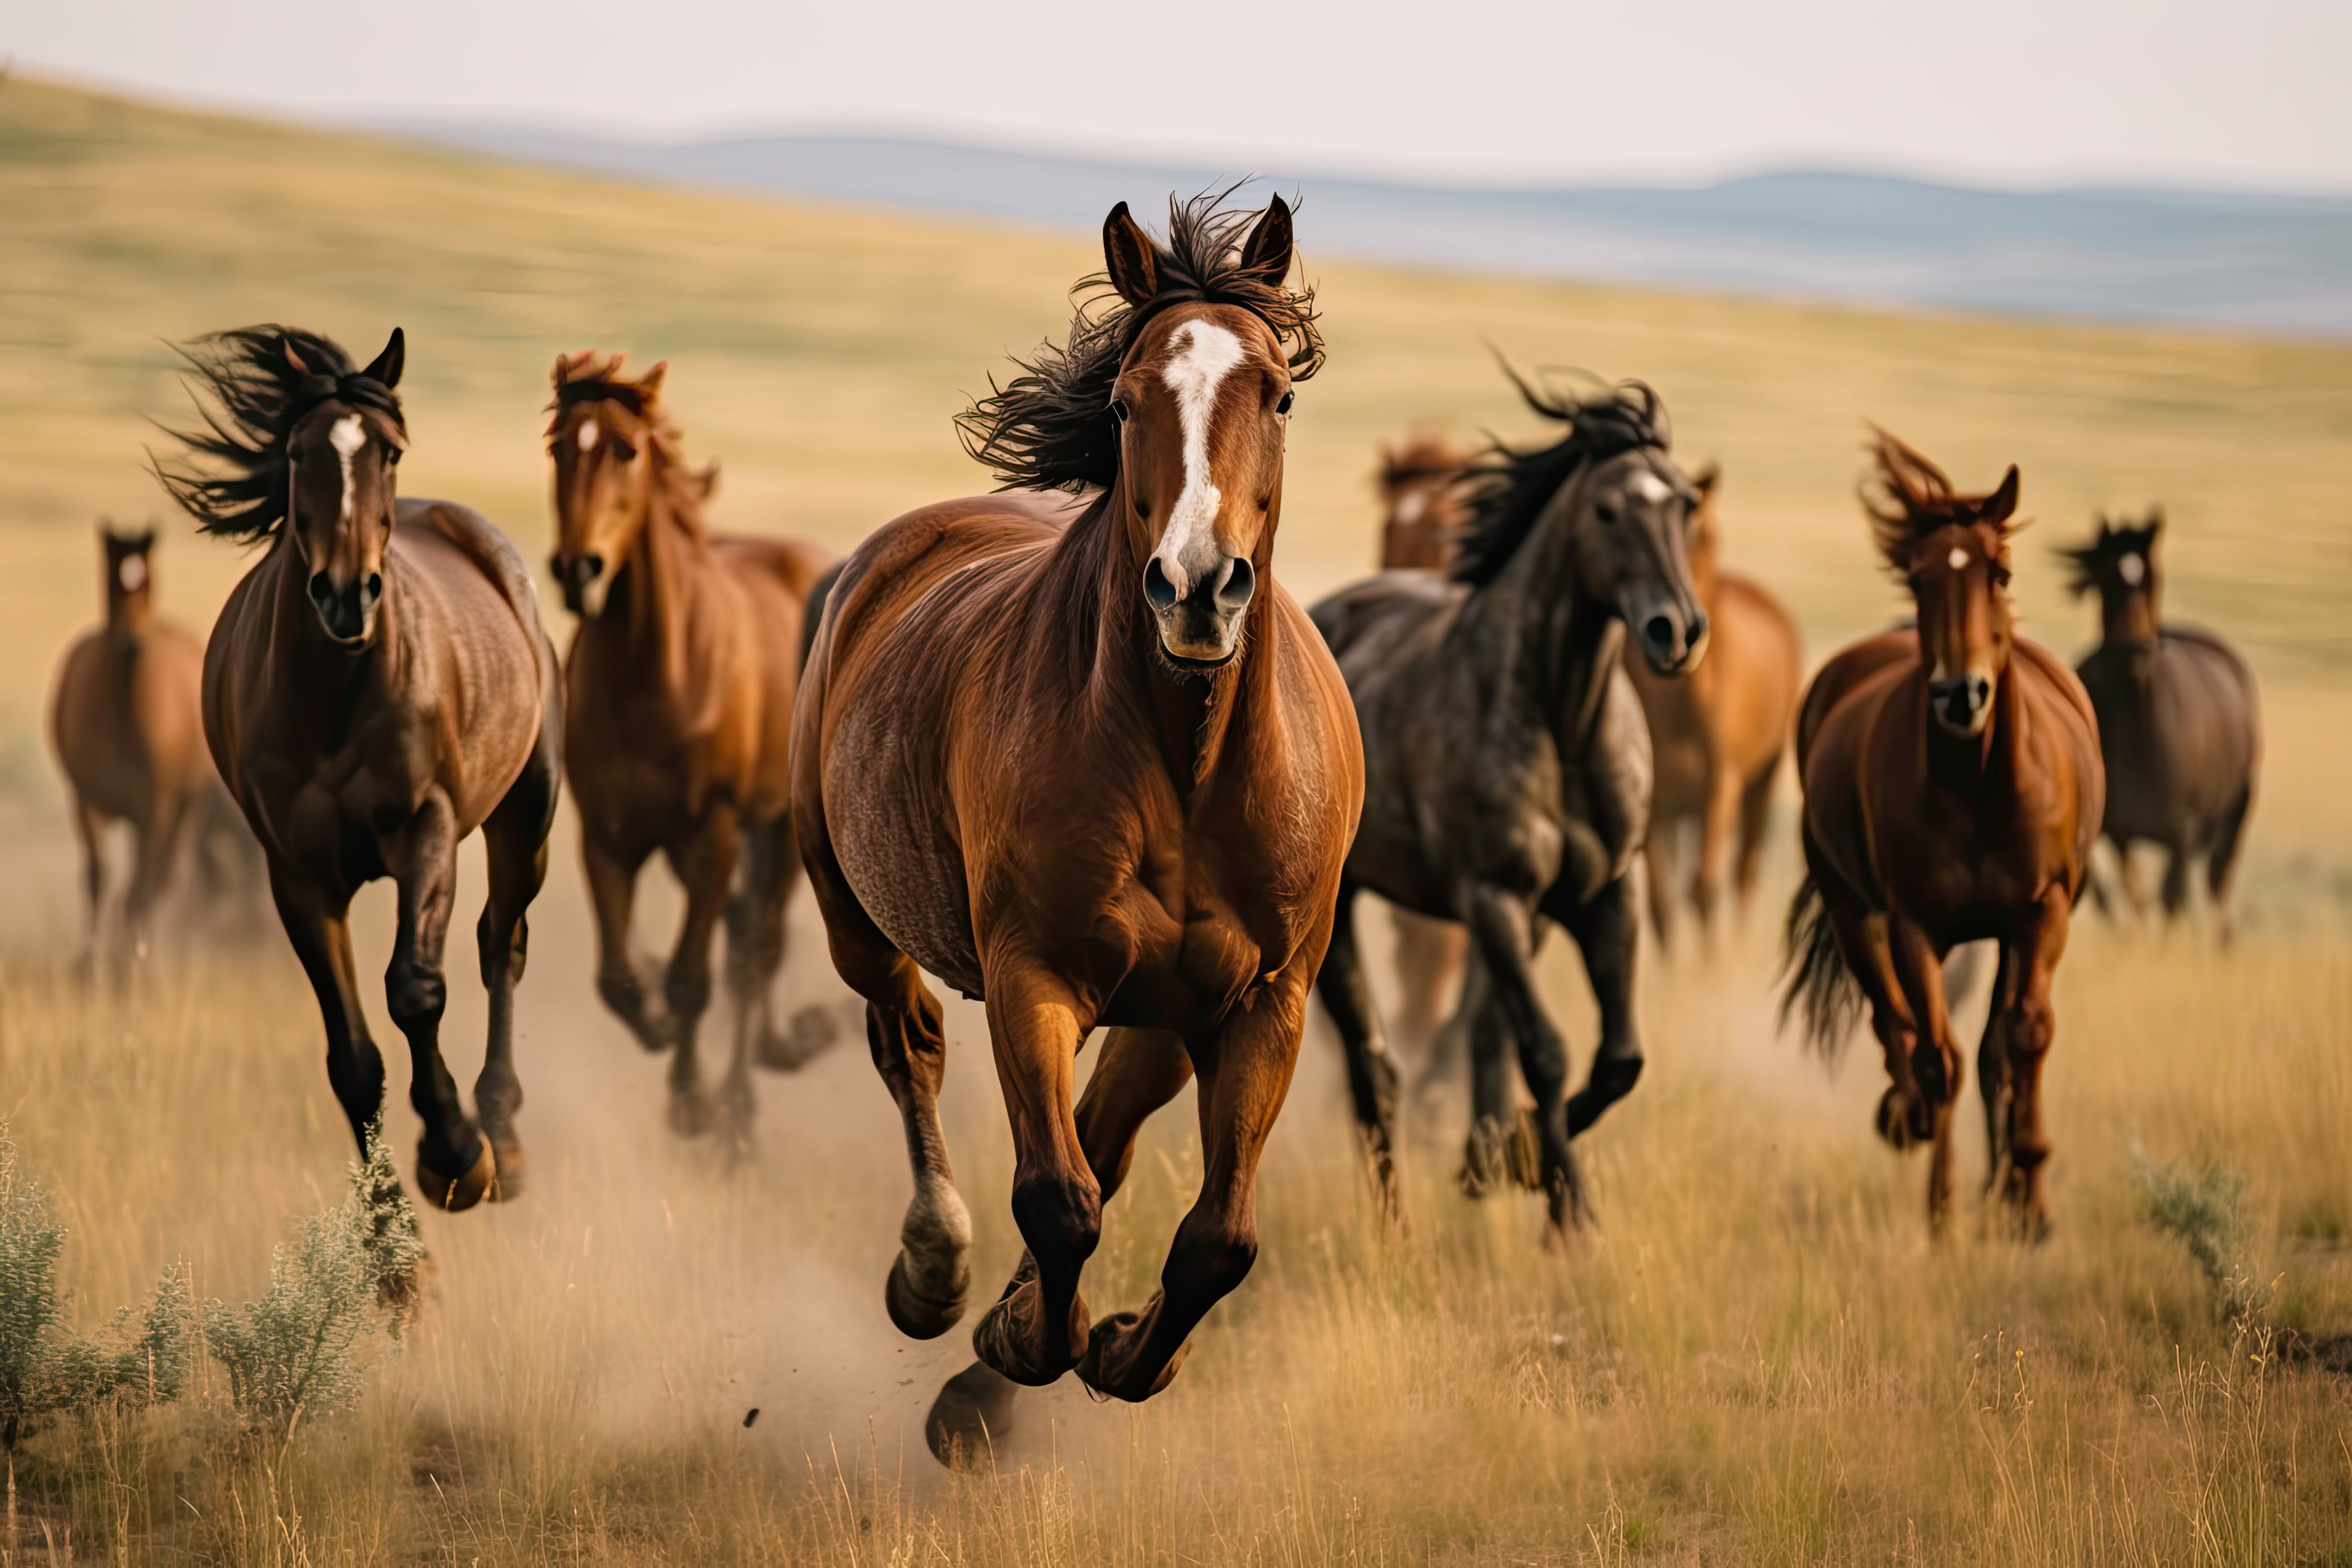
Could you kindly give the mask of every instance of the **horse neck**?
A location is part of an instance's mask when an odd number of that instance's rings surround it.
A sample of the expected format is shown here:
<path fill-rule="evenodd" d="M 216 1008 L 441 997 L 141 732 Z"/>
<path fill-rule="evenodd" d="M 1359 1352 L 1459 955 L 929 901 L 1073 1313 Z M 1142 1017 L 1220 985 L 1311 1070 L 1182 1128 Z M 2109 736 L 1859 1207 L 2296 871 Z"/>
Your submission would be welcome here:
<path fill-rule="evenodd" d="M 107 629 L 111 638 L 119 644 L 133 644 L 142 639 L 152 622 L 152 595 L 143 590 L 135 594 L 117 594 L 110 596 L 107 607 Z"/>
<path fill-rule="evenodd" d="M 1598 710 L 1598 700 L 1622 638 L 1616 609 L 1589 591 L 1577 566 L 1574 535 L 1570 526 L 1549 517 L 1539 520 L 1494 581 L 1472 592 L 1456 622 L 1456 635 L 1501 652 L 1508 692 L 1528 706 L 1530 721 L 1551 730 L 1565 747 L 1586 730 Z"/>
<path fill-rule="evenodd" d="M 2160 625 L 2156 593 L 2152 590 L 2147 594 L 2125 595 L 2117 604 L 2102 597 L 2102 639 L 2108 645 L 2123 647 L 2143 647 L 2158 641 Z"/>
<path fill-rule="evenodd" d="M 646 679 L 660 678 L 674 697 L 682 697 L 689 682 L 688 644 L 694 618 L 691 601 L 698 574 L 709 563 L 709 541 L 696 504 L 682 489 L 683 474 L 657 451 L 643 522 L 616 572 L 604 612 L 591 625 L 621 643 L 630 656 L 620 666 Z"/>

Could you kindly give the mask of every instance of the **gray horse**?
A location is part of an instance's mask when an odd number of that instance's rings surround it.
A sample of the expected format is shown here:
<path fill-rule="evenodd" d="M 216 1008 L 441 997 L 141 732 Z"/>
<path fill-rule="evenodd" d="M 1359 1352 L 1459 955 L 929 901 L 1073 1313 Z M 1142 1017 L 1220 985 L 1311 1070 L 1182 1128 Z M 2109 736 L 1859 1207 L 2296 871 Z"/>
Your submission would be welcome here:
<path fill-rule="evenodd" d="M 2235 650 L 2210 630 L 2160 619 L 2161 584 L 2157 550 L 2164 517 L 2154 510 L 2142 525 L 2114 524 L 2102 517 L 2089 543 L 2059 552 L 2073 567 L 2075 595 L 2096 591 L 2102 608 L 2103 641 L 2077 668 L 2097 716 L 2109 786 L 2102 832 L 2116 847 L 2124 892 L 2137 912 L 2145 904 L 2129 854 L 2135 841 L 2153 841 L 2169 852 L 2161 896 L 2167 916 L 2178 916 L 2186 902 L 2191 860 L 2205 856 L 2206 881 L 2221 938 L 2229 937 L 2227 898 L 2260 762 L 2258 696 L 2252 672 Z M 2105 892 L 2095 879 L 2092 889 L 2104 909 Z"/>
<path fill-rule="evenodd" d="M 1532 1176 L 1546 1194 L 1555 1231 L 1582 1216 L 1585 1197 L 1570 1141 L 1632 1088 L 1643 1066 L 1631 999 L 1653 762 L 1642 708 L 1619 662 L 1628 626 L 1648 664 L 1664 676 L 1687 671 L 1702 656 L 1707 626 L 1688 572 L 1685 534 L 1698 492 L 1668 457 L 1668 423 L 1654 392 L 1634 382 L 1580 400 L 1549 396 L 1518 384 L 1531 408 L 1569 426 L 1559 442 L 1536 450 L 1496 447 L 1466 478 L 1471 511 L 1451 574 L 1387 572 L 1329 596 L 1310 612 L 1338 658 L 1356 705 L 1368 764 L 1364 816 L 1343 876 L 1337 924 L 1318 986 L 1346 1047 L 1351 1093 L 1384 1205 L 1396 1208 L 1397 1072 L 1383 1043 L 1357 947 L 1351 905 L 1360 889 L 1469 929 L 1473 958 L 1462 1005 L 1477 1062 L 1468 1175 L 1475 1188 L 1491 1179 L 1507 1110 L 1507 1038 L 1534 1099 Z M 1537 998 L 1530 960 L 1549 920 L 1577 941 L 1601 1011 L 1601 1040 L 1588 1084 L 1569 1100 L 1566 1046 Z"/>

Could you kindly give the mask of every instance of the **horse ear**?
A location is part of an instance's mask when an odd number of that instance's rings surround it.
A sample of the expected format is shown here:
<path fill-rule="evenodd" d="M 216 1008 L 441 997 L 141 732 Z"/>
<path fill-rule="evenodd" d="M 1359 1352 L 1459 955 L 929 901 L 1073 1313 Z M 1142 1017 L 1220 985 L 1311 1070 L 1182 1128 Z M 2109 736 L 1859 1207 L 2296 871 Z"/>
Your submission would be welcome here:
<path fill-rule="evenodd" d="M 719 475 L 719 465 L 715 459 L 705 467 L 696 478 L 699 488 L 700 498 L 707 502 L 715 491 Z"/>
<path fill-rule="evenodd" d="M 2014 512 L 2018 502 L 2021 479 L 2018 467 L 2012 463 L 2008 469 L 2000 485 L 1977 509 L 1979 521 L 2000 527 L 2005 524 Z"/>
<path fill-rule="evenodd" d="M 2152 537 L 2161 532 L 2165 525 L 2166 520 L 2164 510 L 2160 504 L 2152 504 L 2149 510 L 2146 525 Z"/>
<path fill-rule="evenodd" d="M 152 549 L 157 536 L 156 527 L 151 522 L 141 531 L 134 535 L 128 536 L 128 540 L 140 552 L 145 552 Z"/>
<path fill-rule="evenodd" d="M 361 374 L 378 382 L 388 390 L 397 387 L 404 363 L 404 334 L 400 327 L 394 326 L 383 350 Z"/>
<path fill-rule="evenodd" d="M 1155 252 L 1150 237 L 1133 219 L 1126 202 L 1118 202 L 1107 216 L 1103 233 L 1107 275 L 1116 292 L 1131 306 L 1139 308 L 1150 303 L 1159 294 Z"/>
<path fill-rule="evenodd" d="M 641 397 L 649 401 L 656 395 L 666 377 L 667 360 L 657 362 L 638 379 L 636 385 Z"/>
<path fill-rule="evenodd" d="M 1278 195 L 1274 195 L 1244 247 L 1241 263 L 1244 269 L 1261 275 L 1268 283 L 1279 285 L 1289 272 L 1294 252 L 1292 210 Z"/>
<path fill-rule="evenodd" d="M 1703 501 L 1711 499 L 1721 479 L 1722 472 L 1719 464 L 1710 463 L 1692 479 L 1692 482 Z"/>

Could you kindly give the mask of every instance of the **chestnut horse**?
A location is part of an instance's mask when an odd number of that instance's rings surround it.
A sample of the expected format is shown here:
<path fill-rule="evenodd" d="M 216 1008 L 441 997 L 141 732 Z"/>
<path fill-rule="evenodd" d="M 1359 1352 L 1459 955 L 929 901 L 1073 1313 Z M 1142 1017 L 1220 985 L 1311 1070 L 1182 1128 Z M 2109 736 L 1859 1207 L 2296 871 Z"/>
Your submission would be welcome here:
<path fill-rule="evenodd" d="M 2155 842 L 2169 855 L 2160 897 L 2168 918 L 2179 914 L 2187 900 L 2190 863 L 2199 854 L 2206 857 L 2206 881 L 2222 939 L 2229 935 L 2227 898 L 2260 763 L 2259 698 L 2252 673 L 2234 649 L 2210 630 L 2161 619 L 2161 572 L 2156 549 L 2165 521 L 2158 510 L 2140 526 L 2114 526 L 2101 517 L 2095 538 L 2083 546 L 2059 552 L 2074 572 L 2070 586 L 2077 596 L 2095 589 L 2102 609 L 2103 641 L 2077 668 L 2097 716 L 2110 785 L 2102 832 L 2116 848 L 2123 890 L 2137 912 L 2146 907 L 2130 853 L 2136 841 Z M 2095 878 L 2093 894 L 2105 908 L 2105 893 Z"/>
<path fill-rule="evenodd" d="M 658 397 L 667 365 L 658 363 L 635 381 L 623 376 L 621 357 L 581 353 L 557 360 L 549 438 L 558 536 L 551 567 L 580 626 L 564 662 L 568 716 L 564 759 L 581 822 L 583 855 L 597 923 L 599 994 L 649 1050 L 675 1049 L 670 1076 L 672 1125 L 691 1135 L 710 1125 L 695 1056 L 698 1024 L 711 994 L 711 937 L 724 913 L 736 1038 L 719 1103 L 730 1140 L 746 1135 L 751 1108 L 749 1061 L 796 1068 L 832 1037 L 830 1015 L 809 1008 L 784 1035 L 771 1021 L 772 983 L 783 959 L 787 900 L 802 871 L 790 814 L 789 744 L 801 658 L 803 604 L 827 557 L 799 542 L 712 535 L 701 515 L 717 471 L 690 469 Z M 628 949 L 637 875 L 658 849 L 686 889 L 686 912 L 673 959 L 650 985 L 637 973 Z"/>
<path fill-rule="evenodd" d="M 1311 611 L 1344 672 L 1365 742 L 1367 805 L 1339 890 L 1337 924 L 1318 987 L 1348 1053 L 1351 1093 L 1384 1205 L 1396 1208 L 1396 1082 L 1353 936 L 1352 905 L 1359 890 L 1468 928 L 1473 959 L 1460 1013 L 1472 1023 L 1474 1123 L 1467 1173 L 1474 1187 L 1488 1182 L 1508 1110 L 1507 1043 L 1516 1043 L 1521 1073 L 1537 1103 L 1532 1131 L 1555 1235 L 1582 1214 L 1585 1199 L 1570 1142 L 1633 1087 L 1643 1062 L 1631 1002 L 1640 914 L 1637 859 L 1650 809 L 1649 735 L 1619 659 L 1628 624 L 1655 670 L 1673 676 L 1699 662 L 1709 634 L 1685 565 L 1685 532 L 1697 493 L 1671 459 L 1665 413 L 1649 387 L 1633 384 L 1579 400 L 1520 389 L 1534 411 L 1567 427 L 1556 444 L 1523 451 L 1498 447 L 1471 478 L 1472 516 L 1450 579 L 1425 573 L 1386 573 L 1321 600 Z M 1601 1016 L 1601 1039 L 1587 1084 L 1570 1099 L 1567 1047 L 1536 993 L 1532 957 L 1550 921 L 1564 925 L 1580 947 Z"/>
<path fill-rule="evenodd" d="M 1731 884 L 1743 908 L 1753 890 L 1774 785 L 1802 686 L 1801 642 L 1794 621 L 1775 595 L 1750 579 L 1723 571 L 1718 471 L 1711 468 L 1694 479 L 1701 498 L 1692 521 L 1688 550 L 1692 578 L 1711 629 L 1706 659 L 1685 678 L 1662 679 L 1629 648 L 1623 660 L 1648 720 L 1654 761 L 1654 785 L 1646 853 L 1652 922 L 1662 945 L 1669 942 L 1679 883 L 1706 929 L 1724 892 L 1728 857 Z M 1685 883 L 1675 875 L 1683 839 L 1696 837 L 1696 857 Z"/>
<path fill-rule="evenodd" d="M 51 739 L 73 796 L 75 827 L 85 856 L 89 932 L 83 972 L 97 973 L 106 874 L 101 836 L 108 822 L 129 823 L 135 841 L 133 869 L 123 904 L 117 966 L 146 957 L 150 912 L 167 889 L 191 833 L 207 900 L 233 890 L 253 844 L 225 795 L 204 738 L 201 702 L 203 647 L 193 635 L 153 611 L 152 528 L 131 534 L 101 526 L 105 624 L 72 643 L 61 663 L 48 718 Z"/>
<path fill-rule="evenodd" d="M 2051 989 L 2103 811 L 2105 783 L 2095 718 L 2081 682 L 2049 651 L 2015 634 L 2008 595 L 2009 540 L 2020 482 L 2015 466 L 1990 495 L 1959 496 L 1941 469 L 1890 435 L 1877 433 L 1879 494 L 1865 499 L 1881 554 L 1915 598 L 1916 626 L 1879 634 L 1836 654 L 1815 678 L 1800 715 L 1797 742 L 1807 876 L 1790 910 L 1784 1017 L 1801 1005 L 1811 1044 L 1826 1056 L 1840 1050 L 1864 1000 L 1892 1080 L 1875 1115 L 1879 1134 L 1897 1149 L 1933 1139 L 1927 1214 L 1938 1232 L 1948 1223 L 1953 1180 L 1952 1116 L 1964 1069 L 1948 1016 L 1942 961 L 1960 942 L 1997 941 L 2000 959 L 1978 1066 L 1994 1185 L 2027 1235 L 2048 1230 L 2041 1075 L 2054 1033 Z"/>
<path fill-rule="evenodd" d="M 827 598 L 797 708 L 793 757 L 794 820 L 840 973 L 867 1002 L 868 1041 L 903 1119 L 915 1188 L 885 1296 L 893 1322 L 918 1339 L 943 1334 L 964 1311 L 970 1221 L 954 1184 L 936 1106 L 946 1041 L 919 966 L 983 1002 L 1017 1156 L 1011 1208 L 1028 1251 L 971 1338 L 985 1369 L 959 1377 L 932 1413 L 935 1450 L 971 1437 L 975 1384 L 999 1396 L 977 1413 L 1002 1430 L 1003 1379 L 1043 1386 L 1074 1367 L 1088 1389 L 1133 1402 L 1168 1385 L 1196 1323 L 1249 1272 L 1257 1248 L 1255 1173 L 1296 1065 L 1308 991 L 1328 940 L 1340 868 L 1362 799 L 1361 752 L 1343 685 L 1316 630 L 1271 574 L 1293 390 L 1322 360 L 1310 295 L 1285 286 L 1294 256 L 1289 210 L 1277 197 L 1254 224 L 1206 195 L 1172 207 L 1166 243 L 1156 243 L 1119 204 L 1104 225 L 1108 300 L 1083 299 L 1068 336 L 962 417 L 967 445 L 1012 490 L 920 508 L 880 528 L 849 558 Z M 1091 1321 L 1078 1284 L 1142 1121 L 1196 1077 L 1204 1181 L 1144 1309 Z M 1075 1100 L 1075 1060 L 1091 1030 L 1110 1028 L 1083 1100 Z"/>
<path fill-rule="evenodd" d="M 415 1178 L 426 1199 L 451 1211 L 519 1194 L 523 1155 L 512 1121 L 522 1097 L 511 1061 L 512 995 L 527 953 L 526 910 L 541 885 L 558 789 L 562 715 L 558 669 L 521 555 L 485 517 L 451 502 L 394 498 L 395 468 L 408 438 L 397 389 L 405 353 L 401 331 L 362 370 L 332 341 L 298 329 L 261 325 L 202 339 L 185 356 L 214 405 L 182 440 L 200 461 L 158 469 L 173 496 L 209 532 L 268 546 L 230 595 L 205 650 L 203 720 L 215 764 L 262 844 L 281 921 L 317 995 L 327 1036 L 329 1078 L 363 1152 L 382 1111 L 385 1070 L 362 1014 L 346 916 L 358 887 L 388 875 L 398 883 L 398 929 L 386 982 L 388 1009 L 413 1053 L 411 1101 L 423 1121 Z M 475 1091 L 480 1126 L 468 1116 L 437 1043 L 446 992 L 443 963 L 460 839 L 478 827 L 485 837 L 489 897 L 477 931 L 489 1015 L 486 1058 Z"/>

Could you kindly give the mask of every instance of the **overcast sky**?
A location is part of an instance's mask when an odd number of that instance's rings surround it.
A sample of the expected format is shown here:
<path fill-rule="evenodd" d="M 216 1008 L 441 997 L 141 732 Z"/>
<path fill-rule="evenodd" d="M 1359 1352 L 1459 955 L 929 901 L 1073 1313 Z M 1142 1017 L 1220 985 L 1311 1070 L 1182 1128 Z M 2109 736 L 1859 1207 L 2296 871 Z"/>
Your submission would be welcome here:
<path fill-rule="evenodd" d="M 1461 0 L 1422 6 L 1329 0 L 1196 0 L 1181 6 L 1126 0 L 929 0 L 758 5 L 740 0 L 0 0 L 0 45 L 21 68 L 202 102 L 310 117 L 490 117 L 630 135 L 672 136 L 759 129 L 896 130 L 1098 153 L 1175 153 L 1234 163 L 1438 177 L 1695 180 L 1792 164 L 1891 170 L 2012 185 L 2099 179 L 2352 192 L 2352 0 Z"/>

